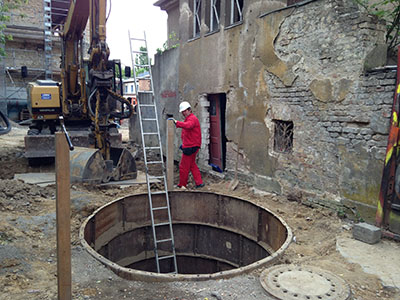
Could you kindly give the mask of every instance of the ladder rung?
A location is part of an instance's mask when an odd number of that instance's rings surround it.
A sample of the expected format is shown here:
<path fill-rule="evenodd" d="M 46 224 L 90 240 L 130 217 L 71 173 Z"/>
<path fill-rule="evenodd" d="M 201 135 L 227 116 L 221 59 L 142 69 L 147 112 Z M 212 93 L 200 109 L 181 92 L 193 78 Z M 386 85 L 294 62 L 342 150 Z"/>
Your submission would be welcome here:
<path fill-rule="evenodd" d="M 154 224 L 154 226 L 161 226 L 170 225 L 170 223 L 169 222 L 166 222 L 162 223 Z"/>
<path fill-rule="evenodd" d="M 168 239 L 156 240 L 157 243 L 160 243 L 172 241 L 172 238 L 166 238 Z"/>
<path fill-rule="evenodd" d="M 167 192 L 163 191 L 157 191 L 155 192 L 151 192 L 151 195 L 155 195 L 164 194 Z"/>
<path fill-rule="evenodd" d="M 144 135 L 158 135 L 158 132 L 146 132 L 144 133 L 142 134 Z"/>
<path fill-rule="evenodd" d="M 145 39 L 135 38 L 129 38 L 132 40 L 143 41 L 147 41 Z"/>
<path fill-rule="evenodd" d="M 158 210 L 168 209 L 168 206 L 164 206 L 162 207 L 158 207 L 151 209 L 155 211 Z"/>
<path fill-rule="evenodd" d="M 160 149 L 159 145 L 158 147 L 145 147 L 146 150 L 156 149 Z"/>
<path fill-rule="evenodd" d="M 132 50 L 132 53 L 145 54 L 147 54 L 147 51 Z"/>
<path fill-rule="evenodd" d="M 139 101 L 139 106 L 150 107 L 155 107 L 155 105 L 153 104 L 140 104 L 140 103 Z"/>
<path fill-rule="evenodd" d="M 138 93 L 148 94 L 153 93 L 153 91 L 138 91 Z"/>
<path fill-rule="evenodd" d="M 155 118 L 142 118 L 142 121 L 157 121 L 157 119 Z"/>
<path fill-rule="evenodd" d="M 147 164 L 160 164 L 164 162 L 162 161 L 150 161 L 152 162 L 147 162 Z"/>
<path fill-rule="evenodd" d="M 152 179 L 161 179 L 165 177 L 163 176 L 155 176 L 149 175 L 149 178 Z"/>
<path fill-rule="evenodd" d="M 134 67 L 145 68 L 150 68 L 150 65 L 146 64 L 135 64 Z"/>
<path fill-rule="evenodd" d="M 169 255 L 167 256 L 159 257 L 159 260 L 170 259 L 170 258 L 174 258 L 174 255 Z"/>

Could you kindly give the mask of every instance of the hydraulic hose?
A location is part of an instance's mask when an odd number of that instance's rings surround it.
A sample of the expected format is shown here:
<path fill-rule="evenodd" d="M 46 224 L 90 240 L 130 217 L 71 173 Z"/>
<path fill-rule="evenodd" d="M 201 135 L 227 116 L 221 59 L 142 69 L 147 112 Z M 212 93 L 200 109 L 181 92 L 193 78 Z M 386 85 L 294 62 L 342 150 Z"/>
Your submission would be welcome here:
<path fill-rule="evenodd" d="M 5 127 L 4 127 L 0 125 L 0 135 L 7 134 L 11 129 L 11 124 L 6 116 L 0 111 L 0 122 L 5 124 L 7 126 Z"/>
<path fill-rule="evenodd" d="M 126 106 L 128 110 L 126 111 L 122 110 L 121 112 L 112 111 L 110 115 L 115 118 L 123 119 L 130 118 L 132 115 L 134 110 L 132 105 L 128 100 L 114 92 L 110 90 L 108 90 L 109 93 L 114 100 L 121 103 L 122 107 L 125 105 Z"/>
<path fill-rule="evenodd" d="M 117 102 L 120 102 L 122 106 L 128 107 L 126 111 L 123 110 L 122 112 L 116 111 L 109 112 L 111 117 L 115 118 L 124 119 L 131 117 L 133 113 L 133 107 L 129 101 L 128 100 L 109 89 L 107 91 L 112 99 Z M 92 106 L 92 99 L 97 89 L 95 89 L 90 95 L 88 101 L 89 112 L 94 118 L 96 114 Z"/>

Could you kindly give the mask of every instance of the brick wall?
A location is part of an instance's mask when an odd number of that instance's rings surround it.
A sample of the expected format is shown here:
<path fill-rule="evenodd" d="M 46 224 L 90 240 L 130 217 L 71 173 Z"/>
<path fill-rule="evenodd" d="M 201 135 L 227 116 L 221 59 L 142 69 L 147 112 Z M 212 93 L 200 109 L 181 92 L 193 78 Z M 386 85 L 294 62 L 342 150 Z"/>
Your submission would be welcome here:
<path fill-rule="evenodd" d="M 207 95 L 199 95 L 197 103 L 197 107 L 196 112 L 201 125 L 202 142 L 201 149 L 198 155 L 198 159 L 201 163 L 199 164 L 204 167 L 208 164 L 209 158 L 209 145 L 210 139 L 209 135 L 210 121 L 209 113 L 208 109 L 210 105 Z"/>

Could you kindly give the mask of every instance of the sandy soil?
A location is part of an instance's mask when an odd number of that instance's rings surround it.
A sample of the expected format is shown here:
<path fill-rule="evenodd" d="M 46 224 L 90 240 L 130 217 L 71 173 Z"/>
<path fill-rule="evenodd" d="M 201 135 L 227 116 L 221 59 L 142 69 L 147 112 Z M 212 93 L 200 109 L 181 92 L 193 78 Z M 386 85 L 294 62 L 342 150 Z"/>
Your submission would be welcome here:
<path fill-rule="evenodd" d="M 29 167 L 23 155 L 23 138 L 26 128 L 14 128 L 10 134 L 0 137 L 0 299 L 57 299 L 57 278 L 55 220 L 55 186 L 41 187 L 37 185 L 24 183 L 13 179 L 15 173 L 49 171 L 53 166 L 41 169 Z M 153 283 L 125 281 L 106 269 L 83 250 L 78 241 L 78 230 L 83 220 L 98 207 L 123 195 L 146 192 L 145 186 L 137 185 L 126 188 L 73 185 L 71 189 L 72 214 L 71 219 L 72 231 L 73 299 L 217 299 L 271 299 L 262 288 L 259 282 L 259 275 L 263 269 L 230 279 L 204 282 Z M 225 193 L 250 200 L 273 211 L 285 219 L 293 231 L 295 239 L 278 263 L 287 264 L 291 263 L 315 266 L 333 273 L 345 280 L 351 288 L 353 299 L 363 300 L 386 299 L 400 299 L 399 291 L 383 287 L 377 277 L 365 273 L 359 265 L 348 263 L 336 249 L 336 242 L 338 238 L 351 236 L 351 221 L 339 218 L 336 212 L 324 208 L 307 206 L 297 201 L 291 201 L 281 197 L 258 193 L 252 187 L 240 184 L 234 192 L 227 189 L 229 181 L 204 174 L 207 190 L 218 192 L 222 187 L 226 189 Z"/>

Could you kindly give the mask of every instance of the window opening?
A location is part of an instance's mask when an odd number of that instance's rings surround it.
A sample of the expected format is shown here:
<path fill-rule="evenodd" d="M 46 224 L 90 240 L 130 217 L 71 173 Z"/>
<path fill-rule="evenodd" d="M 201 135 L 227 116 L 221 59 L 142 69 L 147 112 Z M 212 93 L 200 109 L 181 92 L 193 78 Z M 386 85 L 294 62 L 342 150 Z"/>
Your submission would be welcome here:
<path fill-rule="evenodd" d="M 201 0 L 193 0 L 193 37 L 197 37 L 200 36 L 201 15 Z"/>
<path fill-rule="evenodd" d="M 220 21 L 220 0 L 209 0 L 210 6 L 211 7 L 207 7 L 207 15 L 209 15 L 209 20 L 206 21 L 208 21 L 207 24 L 209 27 L 209 32 L 213 32 L 218 30 L 219 29 Z"/>
<path fill-rule="evenodd" d="M 233 25 L 234 24 L 242 21 L 243 19 L 242 11 L 243 9 L 243 4 L 244 0 L 230 0 L 230 2 L 227 6 L 229 10 L 228 9 L 227 15 L 229 16 L 228 21 L 227 19 L 229 25 Z"/>
<path fill-rule="evenodd" d="M 293 122 L 291 121 L 274 120 L 275 125 L 274 140 L 274 151 L 278 152 L 287 153 L 291 152 L 293 147 Z"/>

